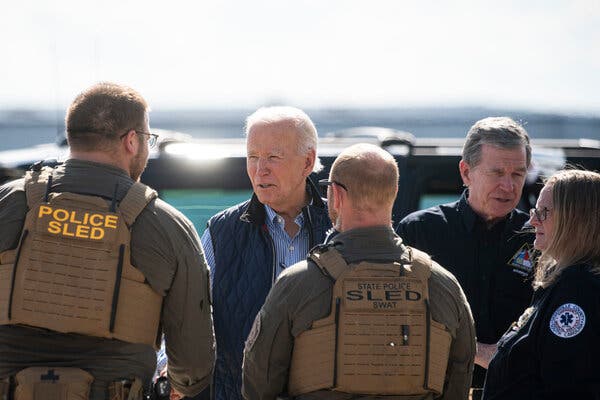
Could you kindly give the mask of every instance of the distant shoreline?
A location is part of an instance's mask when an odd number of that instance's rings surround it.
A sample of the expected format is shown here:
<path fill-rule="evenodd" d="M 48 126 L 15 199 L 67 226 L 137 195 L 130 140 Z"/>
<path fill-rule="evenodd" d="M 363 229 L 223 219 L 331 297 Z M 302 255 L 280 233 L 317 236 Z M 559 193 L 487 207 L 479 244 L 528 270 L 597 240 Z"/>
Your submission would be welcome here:
<path fill-rule="evenodd" d="M 472 107 L 468 108 L 356 109 L 305 109 L 315 122 L 320 135 L 337 130 L 360 126 L 378 126 L 407 131 L 418 137 L 463 137 L 470 126 L 477 120 L 484 117 L 505 115 L 523 123 L 532 138 L 584 138 L 597 139 L 600 135 L 600 117 L 504 110 Z M 179 131 L 199 138 L 214 137 L 242 137 L 245 117 L 254 110 L 248 109 L 227 109 L 211 110 L 158 110 L 150 112 L 151 127 Z M 5 110 L 0 110 L 0 151 L 27 147 L 55 141 L 58 136 L 64 134 L 64 111 L 46 110 Z"/>

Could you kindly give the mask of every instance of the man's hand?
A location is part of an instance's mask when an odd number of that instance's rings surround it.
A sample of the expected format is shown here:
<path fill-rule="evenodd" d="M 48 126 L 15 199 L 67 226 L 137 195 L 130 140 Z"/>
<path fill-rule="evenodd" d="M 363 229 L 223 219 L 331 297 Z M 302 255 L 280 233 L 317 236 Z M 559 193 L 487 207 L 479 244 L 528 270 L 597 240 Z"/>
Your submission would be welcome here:
<path fill-rule="evenodd" d="M 175 389 L 173 387 L 171 390 L 170 396 L 170 400 L 180 400 L 185 397 L 185 396 Z"/>
<path fill-rule="evenodd" d="M 170 392 L 169 399 L 172 400 L 180 400 L 185 397 L 185 396 L 181 393 L 172 387 Z M 168 363 L 160 372 L 160 376 L 165 378 L 168 374 Z"/>
<path fill-rule="evenodd" d="M 488 344 L 477 342 L 477 350 L 475 358 L 475 364 L 479 365 L 484 368 L 487 369 L 491 360 L 497 349 L 497 344 Z"/>

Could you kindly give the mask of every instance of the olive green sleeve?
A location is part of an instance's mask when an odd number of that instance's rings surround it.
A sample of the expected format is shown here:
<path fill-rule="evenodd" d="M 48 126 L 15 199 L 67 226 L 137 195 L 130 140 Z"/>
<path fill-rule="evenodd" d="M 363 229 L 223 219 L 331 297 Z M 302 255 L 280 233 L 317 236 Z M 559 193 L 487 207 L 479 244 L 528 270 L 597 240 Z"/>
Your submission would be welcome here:
<path fill-rule="evenodd" d="M 256 318 L 246 343 L 244 353 L 242 394 L 246 400 L 261 400 L 274 399 L 278 396 L 286 393 L 294 342 L 294 338 L 311 326 L 312 322 L 329 314 L 330 310 L 332 283 L 331 279 L 323 274 L 318 267 L 311 262 L 302 261 L 287 269 L 281 274 L 270 292 L 262 308 Z"/>
<path fill-rule="evenodd" d="M 242 396 L 248 400 L 272 400 L 285 391 L 287 384 L 289 369 L 293 347 L 293 337 L 291 333 L 291 326 L 288 316 L 282 305 L 284 299 L 281 280 L 279 280 L 272 289 L 265 303 L 256 318 L 245 345 L 243 365 L 243 375 Z"/>
<path fill-rule="evenodd" d="M 211 310 L 208 293 L 208 271 L 202 254 L 195 253 L 180 257 L 177 270 L 169 293 L 165 298 L 163 313 L 163 330 L 165 334 L 166 352 L 168 359 L 168 375 L 171 385 L 181 393 L 189 397 L 196 395 L 210 385 L 215 357 L 215 343 Z"/>
<path fill-rule="evenodd" d="M 451 346 L 446 377 L 446 383 L 442 399 L 447 400 L 456 400 L 468 398 L 469 389 L 471 385 L 476 349 L 476 337 L 473 317 L 469 305 L 461 288 L 457 284 L 456 303 L 458 311 L 458 325 L 456 329 L 456 335 L 453 340 Z"/>
<path fill-rule="evenodd" d="M 196 231 L 192 228 L 188 235 L 188 243 L 178 249 L 177 268 L 170 290 L 165 298 L 163 314 L 164 329 L 168 362 L 168 374 L 172 387 L 184 395 L 192 398 L 210 385 L 215 357 L 215 342 L 209 292 L 209 276 L 208 269 Z"/>
<path fill-rule="evenodd" d="M 160 200 L 156 200 L 155 208 L 150 205 L 138 219 L 134 225 L 132 236 L 133 258 L 152 287 L 164 296 L 161 322 L 164 335 L 168 360 L 168 376 L 171 386 L 189 398 L 196 395 L 211 384 L 215 356 L 215 343 L 209 294 L 208 269 L 198 236 L 191 222 L 175 209 Z"/>
<path fill-rule="evenodd" d="M 25 193 L 23 190 L 23 180 L 19 180 L 10 182 L 0 187 L 0 219 L 1 223 L 0 236 L 0 252 L 16 248 L 23 228 L 26 214 L 28 210 Z"/>

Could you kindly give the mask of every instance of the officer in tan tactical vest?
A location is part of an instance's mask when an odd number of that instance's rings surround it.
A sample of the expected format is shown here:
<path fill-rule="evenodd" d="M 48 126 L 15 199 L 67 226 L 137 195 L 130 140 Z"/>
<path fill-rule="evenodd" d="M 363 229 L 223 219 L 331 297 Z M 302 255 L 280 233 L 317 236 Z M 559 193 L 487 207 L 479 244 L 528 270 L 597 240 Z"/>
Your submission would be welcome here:
<path fill-rule="evenodd" d="M 278 279 L 256 319 L 246 343 L 243 370 L 243 396 L 249 400 L 264 400 L 280 398 L 313 399 L 374 399 L 384 395 L 386 399 L 466 399 L 471 381 L 475 351 L 474 325 L 469 306 L 462 290 L 454 277 L 422 252 L 404 245 L 391 226 L 391 213 L 398 186 L 398 169 L 393 156 L 376 146 L 361 143 L 344 150 L 333 164 L 329 179 L 319 182 L 327 187 L 329 214 L 338 233 L 326 244 L 313 249 L 306 260 L 286 270 Z"/>
<path fill-rule="evenodd" d="M 149 131 L 148 107 L 144 99 L 131 88 L 109 83 L 100 83 L 81 93 L 70 106 L 65 119 L 71 156 L 64 164 L 51 168 L 35 165 L 23 178 L 0 187 L 0 379 L 0 399 L 31 400 L 140 400 L 148 387 L 156 365 L 155 349 L 164 333 L 170 362 L 168 376 L 175 395 L 195 396 L 209 386 L 214 360 L 214 339 L 208 289 L 208 272 L 197 235 L 192 225 L 184 216 L 157 198 L 156 192 L 138 181 L 147 162 L 150 147 L 156 143 L 157 136 Z"/>

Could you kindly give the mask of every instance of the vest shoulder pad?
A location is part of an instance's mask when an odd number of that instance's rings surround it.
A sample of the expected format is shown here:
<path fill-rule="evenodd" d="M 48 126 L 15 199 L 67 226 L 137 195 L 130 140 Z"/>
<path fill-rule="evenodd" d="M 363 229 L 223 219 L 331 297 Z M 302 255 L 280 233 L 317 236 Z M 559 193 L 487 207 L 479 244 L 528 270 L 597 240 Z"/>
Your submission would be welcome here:
<path fill-rule="evenodd" d="M 29 209 L 33 209 L 37 205 L 43 202 L 48 188 L 52 184 L 51 180 L 53 169 L 50 167 L 44 167 L 40 168 L 35 168 L 26 172 L 24 179 L 24 187 Z"/>
<path fill-rule="evenodd" d="M 135 221 L 137 217 L 142 211 L 153 199 L 157 197 L 157 192 L 148 186 L 139 182 L 135 182 L 128 191 L 124 198 L 121 201 L 119 205 L 119 210 L 123 216 L 128 226 L 131 226 Z"/>
<path fill-rule="evenodd" d="M 340 275 L 346 270 L 348 265 L 339 252 L 339 251 L 334 248 L 334 243 L 324 244 L 315 246 L 309 253 L 308 258 L 314 262 L 325 274 L 330 276 L 333 280 L 337 280 Z"/>
<path fill-rule="evenodd" d="M 430 256 L 426 253 L 410 246 L 406 246 L 407 249 L 410 255 L 410 260 L 411 262 L 410 267 L 413 273 L 425 280 L 428 280 L 431 275 L 432 261 Z"/>

